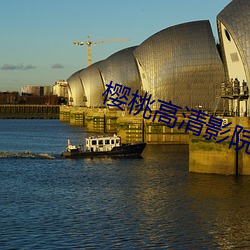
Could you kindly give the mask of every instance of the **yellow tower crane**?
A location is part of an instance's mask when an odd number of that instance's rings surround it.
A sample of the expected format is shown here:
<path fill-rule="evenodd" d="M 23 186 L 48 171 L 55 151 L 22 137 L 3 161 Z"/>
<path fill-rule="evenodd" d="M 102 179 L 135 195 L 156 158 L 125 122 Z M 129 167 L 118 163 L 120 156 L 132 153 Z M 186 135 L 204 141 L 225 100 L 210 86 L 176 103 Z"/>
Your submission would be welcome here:
<path fill-rule="evenodd" d="M 92 44 L 96 45 L 94 44 L 99 44 L 109 42 L 125 42 L 130 40 L 126 38 L 114 40 L 105 40 L 95 41 L 91 41 L 89 34 L 88 36 L 88 41 L 84 42 L 75 42 L 74 40 L 73 45 L 87 45 L 88 47 L 88 65 L 89 67 L 92 63 L 91 50 L 91 46 Z"/>

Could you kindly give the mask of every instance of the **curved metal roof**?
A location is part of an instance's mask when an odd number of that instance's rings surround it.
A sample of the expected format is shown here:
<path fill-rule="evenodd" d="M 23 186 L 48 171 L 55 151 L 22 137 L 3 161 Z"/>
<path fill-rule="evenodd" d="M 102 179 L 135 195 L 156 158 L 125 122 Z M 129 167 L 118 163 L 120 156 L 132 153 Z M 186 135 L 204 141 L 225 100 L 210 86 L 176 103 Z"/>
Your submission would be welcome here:
<path fill-rule="evenodd" d="M 99 66 L 100 72 L 104 81 L 104 85 L 109 84 L 111 80 L 112 82 L 113 80 L 113 85 L 118 84 L 122 84 L 120 85 L 125 86 L 131 89 L 130 93 L 134 93 L 137 90 L 141 91 L 141 83 L 139 74 L 134 57 L 133 52 L 137 47 L 138 46 L 134 46 L 122 50 L 117 52 L 113 54 L 102 62 Z M 127 103 L 130 101 L 133 96 L 129 95 Z"/>
<path fill-rule="evenodd" d="M 224 79 L 224 70 L 221 59 L 217 50 L 209 21 L 205 20 L 181 24 L 163 30 L 150 37 L 135 49 L 134 54 L 138 64 L 138 68 L 141 76 L 143 89 L 153 96 L 155 100 L 171 101 L 175 104 L 183 107 L 187 106 L 192 108 L 201 105 L 205 108 L 212 108 L 215 100 L 217 90 Z M 154 109 L 160 106 L 155 102 Z"/>
<path fill-rule="evenodd" d="M 88 67 L 80 72 L 79 76 L 82 82 L 85 92 L 87 100 L 86 101 L 86 106 L 90 107 L 99 107 L 104 106 L 103 104 L 103 100 L 102 95 L 105 90 L 104 91 L 104 86 L 103 81 L 101 77 L 101 75 L 99 71 L 99 65 L 103 62 L 101 61 L 98 62 L 93 64 Z"/>
<path fill-rule="evenodd" d="M 81 69 L 73 74 L 67 79 L 68 85 L 69 95 L 69 99 L 73 106 L 85 106 L 85 99 L 86 99 L 85 95 L 85 91 L 82 84 L 80 77 L 80 72 L 85 69 Z"/>
<path fill-rule="evenodd" d="M 249 0 L 235 0 L 230 3 L 219 13 L 217 17 L 217 21 L 223 23 L 223 24 L 231 35 L 238 49 L 244 65 L 247 77 L 246 81 L 250 82 L 250 4 Z"/>

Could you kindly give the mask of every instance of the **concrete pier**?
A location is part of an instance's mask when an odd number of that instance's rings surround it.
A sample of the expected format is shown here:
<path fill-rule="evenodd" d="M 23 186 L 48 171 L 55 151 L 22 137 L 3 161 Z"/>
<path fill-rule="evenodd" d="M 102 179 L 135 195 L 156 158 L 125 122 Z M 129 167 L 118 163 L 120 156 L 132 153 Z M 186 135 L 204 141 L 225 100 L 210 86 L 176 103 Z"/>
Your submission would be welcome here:
<path fill-rule="evenodd" d="M 250 118 L 244 117 L 232 117 L 226 118 L 228 123 L 233 123 L 225 129 L 231 129 L 227 134 L 218 136 L 217 140 L 230 136 L 227 140 L 217 143 L 214 139 L 207 140 L 202 136 L 206 134 L 206 127 L 205 125 L 200 136 L 195 136 L 191 133 L 185 132 L 187 120 L 180 114 L 176 114 L 177 120 L 174 128 L 169 128 L 165 122 L 158 122 L 158 115 L 153 123 L 152 119 L 153 113 L 151 119 L 147 120 L 142 117 L 142 112 L 135 116 L 126 111 L 102 109 L 76 108 L 72 107 L 62 106 L 60 109 L 60 120 L 70 122 L 71 125 L 78 126 L 86 126 L 88 132 L 107 133 L 111 134 L 115 133 L 121 136 L 123 143 L 144 141 L 150 144 L 184 144 L 189 145 L 189 172 L 217 174 L 234 175 L 250 175 L 250 155 L 245 153 L 246 145 L 241 149 L 235 152 L 235 144 L 229 150 L 229 145 L 237 124 L 250 131 Z M 184 124 L 179 130 L 178 127 L 184 119 Z"/>
<path fill-rule="evenodd" d="M 30 105 L 24 104 L 26 105 L 14 104 L 4 104 L 0 105 L 0 118 L 3 119 L 58 119 L 59 117 L 59 105 Z"/>
<path fill-rule="evenodd" d="M 189 142 L 189 135 L 185 130 L 185 126 L 183 126 L 179 131 L 178 129 L 179 123 L 180 125 L 180 120 L 186 120 L 181 117 L 182 116 L 177 116 L 178 119 L 175 127 L 173 128 L 169 128 L 166 123 L 160 122 L 152 122 L 152 120 L 144 120 L 145 128 L 145 140 L 147 143 L 154 144 L 188 144 Z"/>
<path fill-rule="evenodd" d="M 117 123 L 117 134 L 121 137 L 123 142 L 129 143 L 134 142 L 138 142 L 145 141 L 144 135 L 145 133 L 144 128 L 144 124 L 143 118 L 139 115 L 135 116 L 131 115 L 130 116 L 128 112 L 121 112 L 117 113 L 121 115 L 118 116 Z"/>
<path fill-rule="evenodd" d="M 189 172 L 206 173 L 218 174 L 235 175 L 250 175 L 250 155 L 245 153 L 246 145 L 241 149 L 237 151 L 235 149 L 237 145 L 232 145 L 230 149 L 229 148 L 230 142 L 233 136 L 236 125 L 244 126 L 242 127 L 250 132 L 250 118 L 244 117 L 232 117 L 228 118 L 228 123 L 232 122 L 232 124 L 226 128 L 231 130 L 223 136 L 217 136 L 217 141 L 228 136 L 230 137 L 226 140 L 218 143 L 212 139 L 207 141 L 202 135 L 205 135 L 205 130 L 204 128 L 201 136 L 194 136 L 190 134 L 189 141 Z M 239 138 L 242 139 L 242 132 Z M 240 140 L 239 147 L 242 143 Z M 236 143 L 236 140 L 233 141 Z"/>
<path fill-rule="evenodd" d="M 60 106 L 60 120 L 68 122 L 74 126 L 86 126 L 87 131 L 91 132 L 108 133 L 115 133 L 119 134 L 124 142 L 133 142 L 144 141 L 151 144 L 189 144 L 189 134 L 185 132 L 185 127 L 180 130 L 176 128 L 169 128 L 166 123 L 161 122 L 157 122 L 158 116 L 155 122 L 152 122 L 152 115 L 151 119 L 147 120 L 143 118 L 141 113 L 135 116 L 127 111 L 103 109 L 93 108 L 94 109 L 80 107 L 76 107 Z M 178 117 L 179 123 L 184 117 Z"/>
<path fill-rule="evenodd" d="M 60 121 L 65 122 L 70 122 L 70 115 L 72 108 L 68 106 L 60 106 L 59 117 Z"/>

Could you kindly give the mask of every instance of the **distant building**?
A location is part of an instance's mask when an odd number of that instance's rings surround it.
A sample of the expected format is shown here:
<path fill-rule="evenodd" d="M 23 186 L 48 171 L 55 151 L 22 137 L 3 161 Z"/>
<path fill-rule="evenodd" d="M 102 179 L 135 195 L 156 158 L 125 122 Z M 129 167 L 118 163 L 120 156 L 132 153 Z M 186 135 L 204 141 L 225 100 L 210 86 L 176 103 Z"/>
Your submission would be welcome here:
<path fill-rule="evenodd" d="M 55 95 L 59 97 L 68 98 L 68 84 L 67 82 L 63 80 L 60 80 L 56 82 L 55 83 L 52 88 L 53 88 L 53 95 Z"/>
<path fill-rule="evenodd" d="M 19 101 L 19 93 L 17 92 L 0 92 L 0 104 L 17 104 Z"/>
<path fill-rule="evenodd" d="M 36 86 L 22 86 L 21 89 L 21 94 L 24 95 L 33 95 L 40 96 L 40 87 Z"/>
<path fill-rule="evenodd" d="M 22 85 L 21 90 L 22 95 L 32 95 L 39 96 L 52 95 L 53 93 L 53 87 L 51 86 L 23 86 Z"/>
<path fill-rule="evenodd" d="M 21 103 L 25 104 L 44 105 L 56 105 L 60 104 L 60 99 L 57 95 L 53 95 L 53 86 L 22 86 L 21 91 L 21 95 L 22 95 L 19 101 Z"/>
<path fill-rule="evenodd" d="M 53 95 L 53 86 L 44 86 L 40 88 L 44 91 L 42 91 L 43 96 Z"/>
<path fill-rule="evenodd" d="M 28 96 L 22 96 L 21 104 L 38 105 L 58 105 L 60 102 L 59 97 L 54 95 L 48 95 L 40 96 L 30 95 L 32 96 L 26 95 Z"/>

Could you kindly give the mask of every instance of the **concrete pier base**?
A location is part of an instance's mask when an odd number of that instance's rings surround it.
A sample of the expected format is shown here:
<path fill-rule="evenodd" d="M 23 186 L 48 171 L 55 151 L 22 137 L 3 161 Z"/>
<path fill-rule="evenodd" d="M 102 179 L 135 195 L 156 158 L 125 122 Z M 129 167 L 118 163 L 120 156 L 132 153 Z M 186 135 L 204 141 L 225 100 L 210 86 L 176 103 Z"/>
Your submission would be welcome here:
<path fill-rule="evenodd" d="M 145 139 L 147 143 L 154 144 L 177 144 L 179 145 L 184 144 L 188 144 L 189 142 L 189 135 L 186 131 L 185 133 L 185 128 L 180 128 L 182 129 L 178 130 L 178 125 L 173 128 L 169 128 L 166 123 L 160 122 L 153 122 L 150 120 L 144 120 L 145 128 Z M 180 116 L 179 119 L 181 119 Z"/>
<path fill-rule="evenodd" d="M 106 133 L 110 134 L 115 133 L 122 137 L 123 143 L 144 141 L 150 144 L 189 144 L 189 134 L 185 132 L 185 128 L 178 130 L 177 127 L 173 128 L 169 128 L 165 122 L 157 122 L 159 117 L 158 115 L 153 123 L 152 119 L 154 114 L 151 114 L 151 119 L 147 120 L 142 117 L 143 112 L 136 115 L 131 114 L 127 111 L 115 110 L 103 108 L 90 108 L 80 107 L 60 106 L 60 120 L 69 122 L 73 126 L 85 126 L 90 133 Z M 179 124 L 183 117 L 179 116 L 178 119 Z M 150 117 L 149 113 L 146 117 Z"/>
<path fill-rule="evenodd" d="M 83 111 L 84 110 L 78 109 L 77 109 L 72 112 L 70 112 L 70 116 L 69 116 L 70 118 L 69 123 L 70 121 L 70 125 L 75 126 L 82 126 L 84 125 L 85 115 Z"/>
<path fill-rule="evenodd" d="M 144 141 L 143 121 L 142 117 L 139 115 L 136 116 L 130 115 L 126 112 L 121 112 L 118 117 L 117 122 L 117 133 L 120 137 L 121 136 L 123 143 L 139 142 Z"/>
<path fill-rule="evenodd" d="M 70 122 L 70 117 L 71 107 L 67 106 L 60 106 L 59 117 L 60 121 L 65 122 Z"/>
<path fill-rule="evenodd" d="M 250 155 L 245 152 L 246 148 L 246 144 L 242 149 L 235 151 L 236 145 L 232 145 L 230 149 L 229 148 L 230 142 L 233 136 L 236 125 L 244 126 L 242 127 L 250 131 L 250 118 L 241 117 L 237 118 L 236 117 L 232 118 L 227 118 L 229 123 L 230 121 L 233 124 L 228 127 L 231 131 L 225 134 L 224 138 L 229 135 L 229 138 L 222 142 L 216 143 L 216 141 L 212 139 L 207 141 L 202 135 L 205 135 L 205 129 L 203 130 L 201 136 L 195 136 L 190 134 L 189 141 L 189 172 L 206 173 L 214 174 L 233 175 L 250 175 Z M 222 135 L 216 138 L 219 140 L 223 138 Z M 242 132 L 240 135 L 240 140 L 242 137 Z M 243 143 L 239 142 L 239 146 Z"/>
<path fill-rule="evenodd" d="M 160 116 L 156 116 L 155 121 L 152 121 L 153 113 L 151 114 L 151 118 L 147 120 L 142 117 L 143 111 L 134 116 L 127 111 L 94 108 L 74 107 L 61 106 L 60 111 L 60 121 L 69 121 L 71 125 L 78 126 L 85 126 L 90 133 L 97 133 L 118 134 L 122 139 L 123 143 L 144 141 L 150 144 L 189 144 L 189 172 L 231 175 L 250 175 L 250 155 L 245 153 L 246 145 L 241 149 L 235 152 L 236 144 L 229 149 L 230 142 L 237 124 L 250 132 L 250 118 L 244 117 L 236 117 L 226 118 L 228 123 L 233 123 L 225 129 L 231 129 L 227 134 L 218 136 L 217 141 L 229 136 L 229 138 L 218 143 L 213 139 L 207 140 L 202 136 L 206 134 L 206 126 L 204 126 L 201 136 L 194 136 L 193 134 L 185 132 L 185 125 L 179 129 L 178 128 L 183 120 L 187 121 L 188 117 L 184 119 L 181 114 L 176 115 L 177 119 L 174 127 L 170 128 L 167 123 L 157 121 Z M 145 116 L 150 118 L 150 113 Z"/>

